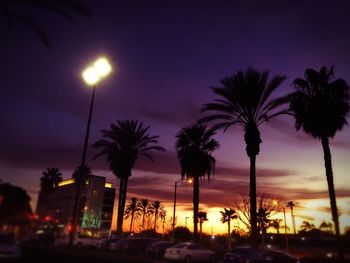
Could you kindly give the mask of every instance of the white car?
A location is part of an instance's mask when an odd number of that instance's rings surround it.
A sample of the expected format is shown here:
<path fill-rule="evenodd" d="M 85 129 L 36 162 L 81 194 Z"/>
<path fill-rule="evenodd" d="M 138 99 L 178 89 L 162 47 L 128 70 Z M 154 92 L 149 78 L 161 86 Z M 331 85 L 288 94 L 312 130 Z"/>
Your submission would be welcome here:
<path fill-rule="evenodd" d="M 214 262 L 215 252 L 212 251 L 199 244 L 190 242 L 183 242 L 185 243 L 180 243 L 166 249 L 166 251 L 164 255 L 164 258 L 168 260 L 180 261 L 184 261 L 188 263 L 191 262 L 199 261 Z"/>

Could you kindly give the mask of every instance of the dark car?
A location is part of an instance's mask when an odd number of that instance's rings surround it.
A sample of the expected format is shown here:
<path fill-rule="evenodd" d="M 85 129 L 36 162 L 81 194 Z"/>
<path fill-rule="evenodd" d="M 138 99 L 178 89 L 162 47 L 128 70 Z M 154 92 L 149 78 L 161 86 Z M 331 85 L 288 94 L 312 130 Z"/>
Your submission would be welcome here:
<path fill-rule="evenodd" d="M 120 239 L 118 240 L 113 242 L 109 244 L 109 250 L 110 250 L 117 253 L 122 253 L 123 251 L 124 244 L 129 240 L 125 239 Z"/>
<path fill-rule="evenodd" d="M 258 259 L 262 257 L 263 255 L 263 251 L 259 249 L 255 249 L 247 246 L 248 247 L 239 247 L 235 248 L 230 252 L 225 253 L 223 259 L 223 263 L 245 263 L 248 261 L 246 260 Z"/>
<path fill-rule="evenodd" d="M 288 263 L 299 263 L 300 261 L 289 254 L 283 251 L 271 250 L 266 250 L 263 254 L 261 258 L 257 258 L 253 259 L 247 261 L 247 263 L 281 263 L 279 262 Z"/>
<path fill-rule="evenodd" d="M 156 240 L 144 238 L 136 238 L 134 239 L 129 239 L 124 243 L 123 244 L 123 253 L 130 254 L 145 254 L 145 251 L 146 247 L 155 242 L 156 242 Z"/>
<path fill-rule="evenodd" d="M 162 259 L 164 255 L 166 249 L 174 245 L 174 243 L 169 241 L 158 241 L 146 247 L 145 254 L 150 257 L 160 259 Z"/>

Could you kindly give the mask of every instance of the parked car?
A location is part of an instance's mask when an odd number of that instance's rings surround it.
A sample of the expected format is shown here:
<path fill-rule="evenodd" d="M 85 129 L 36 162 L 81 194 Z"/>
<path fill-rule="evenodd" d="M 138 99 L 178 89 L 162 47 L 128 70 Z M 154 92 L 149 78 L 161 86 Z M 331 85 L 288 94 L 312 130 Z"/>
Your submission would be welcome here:
<path fill-rule="evenodd" d="M 21 251 L 19 247 L 15 242 L 12 234 L 0 234 L 0 261 L 9 261 L 16 260 L 20 259 L 21 255 Z"/>
<path fill-rule="evenodd" d="M 199 244 L 191 242 L 183 242 L 185 243 L 180 243 L 166 249 L 166 251 L 164 255 L 164 258 L 168 260 L 180 261 L 191 262 L 199 261 L 214 262 L 215 258 L 215 252 L 212 251 Z"/>
<path fill-rule="evenodd" d="M 143 238 L 135 238 L 133 239 L 128 239 L 123 245 L 123 253 L 128 254 L 145 254 L 145 250 L 147 246 L 151 245 L 153 243 L 157 241 L 153 239 Z"/>
<path fill-rule="evenodd" d="M 117 253 L 122 253 L 123 251 L 123 247 L 124 245 L 127 241 L 127 239 L 120 239 L 116 241 L 111 243 L 109 246 L 109 250 L 110 250 Z"/>
<path fill-rule="evenodd" d="M 101 250 L 110 250 L 110 248 L 111 244 L 119 240 L 121 238 L 107 238 L 109 239 L 104 239 L 99 243 L 97 248 Z"/>
<path fill-rule="evenodd" d="M 168 248 L 174 245 L 174 243 L 169 241 L 158 241 L 146 247 L 145 252 L 146 255 L 153 258 L 162 259 L 167 248 Z"/>
<path fill-rule="evenodd" d="M 288 263 L 299 263 L 300 261 L 289 254 L 283 251 L 273 250 L 268 249 L 266 250 L 256 249 L 249 247 L 238 247 L 229 252 L 225 254 L 223 259 L 223 263 L 281 263 L 279 262 Z"/>

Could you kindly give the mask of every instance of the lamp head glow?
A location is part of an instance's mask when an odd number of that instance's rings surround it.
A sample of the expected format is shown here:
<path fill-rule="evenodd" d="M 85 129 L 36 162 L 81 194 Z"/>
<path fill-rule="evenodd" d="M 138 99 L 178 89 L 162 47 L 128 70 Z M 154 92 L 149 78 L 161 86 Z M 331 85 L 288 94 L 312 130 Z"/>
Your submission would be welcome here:
<path fill-rule="evenodd" d="M 104 57 L 100 57 L 102 58 L 97 59 L 93 65 L 94 68 L 97 72 L 100 77 L 104 77 L 108 75 L 111 71 L 112 69 L 110 64 L 106 58 Z"/>
<path fill-rule="evenodd" d="M 96 71 L 94 67 L 89 67 L 85 69 L 82 74 L 83 79 L 87 85 L 92 86 L 96 84 L 100 79 L 101 78 L 97 71 Z"/>

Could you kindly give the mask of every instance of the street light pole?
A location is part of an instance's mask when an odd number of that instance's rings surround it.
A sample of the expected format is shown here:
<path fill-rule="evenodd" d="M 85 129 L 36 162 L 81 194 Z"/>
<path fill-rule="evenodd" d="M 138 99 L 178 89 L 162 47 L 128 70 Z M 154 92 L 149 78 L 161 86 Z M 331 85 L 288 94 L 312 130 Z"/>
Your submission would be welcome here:
<path fill-rule="evenodd" d="M 79 174 L 76 193 L 77 192 L 73 209 L 73 215 L 70 235 L 69 238 L 69 245 L 73 246 L 75 237 L 77 230 L 80 214 L 81 199 L 83 187 L 85 183 L 83 175 L 87 152 L 88 143 L 91 123 L 93 109 L 95 96 L 95 89 L 98 82 L 109 74 L 112 70 L 111 66 L 106 58 L 101 57 L 83 71 L 82 76 L 86 84 L 91 87 L 92 91 L 89 113 L 86 131 L 82 156 L 81 162 L 79 170 Z"/>
<path fill-rule="evenodd" d="M 83 175 L 86 157 L 89 136 L 91 123 L 93 109 L 95 96 L 95 87 L 97 86 L 93 86 L 92 89 L 92 94 L 91 98 L 89 111 L 88 120 L 86 131 L 82 157 L 79 172 L 79 179 L 77 187 L 77 195 L 73 213 L 74 213 L 73 218 L 72 230 L 71 230 L 69 242 L 69 246 L 72 246 L 74 241 L 75 235 L 77 231 L 78 221 L 79 216 L 81 211 L 80 209 L 81 201 L 81 197 L 84 184 L 84 175 Z"/>
<path fill-rule="evenodd" d="M 175 181 L 174 188 L 174 200 L 173 211 L 173 215 L 172 232 L 172 237 L 174 241 L 175 239 L 175 232 L 174 234 L 175 227 L 175 223 L 176 207 L 177 187 L 177 183 L 185 179 L 186 178 L 183 178 L 177 181 Z"/>

